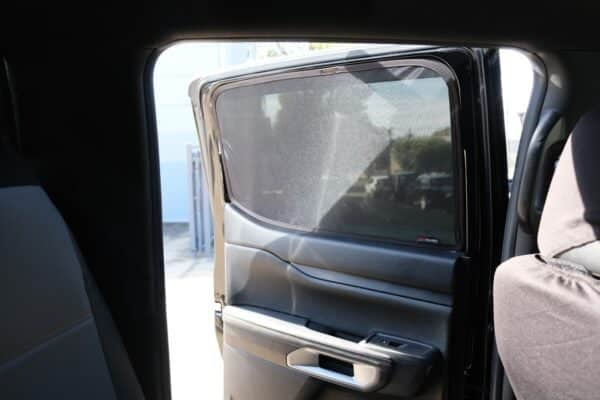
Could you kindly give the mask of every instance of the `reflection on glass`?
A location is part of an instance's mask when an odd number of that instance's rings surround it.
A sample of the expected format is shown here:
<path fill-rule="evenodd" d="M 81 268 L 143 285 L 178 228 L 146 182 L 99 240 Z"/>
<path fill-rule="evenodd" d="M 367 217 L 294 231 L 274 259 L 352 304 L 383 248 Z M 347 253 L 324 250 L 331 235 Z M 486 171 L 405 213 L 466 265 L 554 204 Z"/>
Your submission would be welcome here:
<path fill-rule="evenodd" d="M 450 101 L 446 81 L 431 70 L 420 67 L 400 67 L 282 80 L 232 88 L 221 93 L 216 103 L 232 197 L 240 206 L 257 216 L 286 225 L 305 229 L 383 237 L 397 240 L 449 244 L 455 244 L 453 162 L 451 136 Z"/>

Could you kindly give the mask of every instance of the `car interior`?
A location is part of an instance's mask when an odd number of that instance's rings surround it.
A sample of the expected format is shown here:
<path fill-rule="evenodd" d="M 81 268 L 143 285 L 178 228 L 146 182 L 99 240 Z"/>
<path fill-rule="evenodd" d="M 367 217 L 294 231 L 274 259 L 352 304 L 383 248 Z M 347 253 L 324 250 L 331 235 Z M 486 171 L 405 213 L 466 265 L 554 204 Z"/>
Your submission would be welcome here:
<path fill-rule="evenodd" d="M 592 5 L 539 9 L 534 16 L 505 4 L 471 6 L 366 2 L 287 9 L 286 5 L 172 1 L 138 5 L 94 4 L 78 10 L 57 5 L 23 6 L 5 12 L 0 43 L 0 301 L 0 399 L 171 399 L 161 215 L 160 178 L 152 72 L 157 59 L 170 45 L 187 40 L 314 40 L 385 44 L 377 48 L 235 70 L 190 82 L 189 95 L 194 112 L 215 225 L 215 330 L 224 365 L 224 399 L 593 399 L 599 389 L 597 332 L 600 325 L 600 188 L 598 179 L 600 135 L 600 50 L 593 29 L 596 11 Z M 513 180 L 508 180 L 499 55 L 500 48 L 517 48 L 534 66 L 533 90 L 523 125 Z M 403 150 L 422 142 L 436 149 L 427 166 L 400 157 Z M 389 117 L 376 104 L 404 104 L 403 113 Z M 383 119 L 397 130 L 383 131 L 367 119 Z M 415 122 L 404 137 L 405 119 Z M 379 103 L 365 103 L 373 95 Z"/>

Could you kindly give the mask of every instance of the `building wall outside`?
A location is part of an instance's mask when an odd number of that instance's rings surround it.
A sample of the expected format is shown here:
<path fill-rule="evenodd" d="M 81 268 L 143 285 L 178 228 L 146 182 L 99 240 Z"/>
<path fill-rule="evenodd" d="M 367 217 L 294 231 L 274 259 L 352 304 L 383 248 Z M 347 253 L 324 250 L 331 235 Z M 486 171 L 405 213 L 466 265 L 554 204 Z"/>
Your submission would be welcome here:
<path fill-rule="evenodd" d="M 187 87 L 193 80 L 255 59 L 255 46 L 250 43 L 188 43 L 174 46 L 166 51 L 158 60 L 155 70 L 154 80 L 160 162 L 163 222 L 189 222 L 189 197 L 187 157 L 187 145 L 198 145 L 198 141 Z"/>

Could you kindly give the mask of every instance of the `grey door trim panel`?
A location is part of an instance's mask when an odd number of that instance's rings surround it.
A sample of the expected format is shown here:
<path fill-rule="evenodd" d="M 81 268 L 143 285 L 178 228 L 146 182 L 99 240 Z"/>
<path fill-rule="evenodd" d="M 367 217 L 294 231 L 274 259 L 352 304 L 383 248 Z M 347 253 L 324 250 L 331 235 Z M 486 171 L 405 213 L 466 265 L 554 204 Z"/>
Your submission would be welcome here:
<path fill-rule="evenodd" d="M 453 302 L 452 296 L 442 293 L 438 293 L 426 290 L 410 287 L 388 282 L 378 281 L 372 279 L 351 275 L 317 267 L 311 267 L 295 264 L 290 264 L 294 267 L 306 275 L 312 278 L 374 291 L 381 293 L 413 299 L 446 306 L 452 306 Z"/>
<path fill-rule="evenodd" d="M 374 291 L 383 294 L 391 295 L 450 307 L 453 303 L 453 298 L 449 295 L 387 282 L 372 280 L 374 279 L 365 278 L 318 267 L 313 267 L 290 263 L 274 254 L 259 248 L 245 246 L 241 246 L 236 244 L 226 243 L 226 247 L 232 250 L 236 248 L 251 250 L 256 252 L 265 253 L 264 256 L 270 256 L 276 259 L 278 262 L 296 270 L 301 275 L 336 285 L 336 284 Z"/>
<path fill-rule="evenodd" d="M 415 394 L 428 377 L 433 367 L 438 361 L 436 349 L 428 345 L 415 343 L 413 351 L 394 350 L 372 343 L 368 337 L 358 342 L 348 340 L 315 330 L 306 325 L 306 321 L 283 318 L 279 318 L 276 313 L 262 312 L 258 308 L 227 306 L 223 309 L 223 318 L 225 326 L 225 339 L 227 344 L 237 349 L 317 379 L 362 392 L 369 392 L 381 389 L 388 384 L 404 395 Z M 320 362 L 321 356 L 351 365 L 352 372 L 345 373 Z"/>
<path fill-rule="evenodd" d="M 446 355 L 448 343 L 448 332 L 451 316 L 452 307 L 431 302 L 426 293 L 419 299 L 395 295 L 316 278 L 306 274 L 296 267 L 262 250 L 230 244 L 225 244 L 226 259 L 225 272 L 226 279 L 227 305 L 260 307 L 302 318 L 310 318 L 312 322 L 332 327 L 340 331 L 361 337 L 365 337 L 376 332 L 390 333 L 421 342 L 431 344 Z M 403 318 L 391 318 L 390 315 L 401 315 Z"/>
<path fill-rule="evenodd" d="M 419 247 L 417 253 L 414 246 L 393 246 L 382 244 L 376 245 L 345 240 L 338 240 L 293 232 L 264 225 L 228 203 L 224 210 L 225 240 L 228 243 L 264 250 L 287 262 L 297 265 L 329 270 L 353 276 L 415 288 L 448 295 L 452 295 L 454 268 L 460 253 L 451 250 Z"/>

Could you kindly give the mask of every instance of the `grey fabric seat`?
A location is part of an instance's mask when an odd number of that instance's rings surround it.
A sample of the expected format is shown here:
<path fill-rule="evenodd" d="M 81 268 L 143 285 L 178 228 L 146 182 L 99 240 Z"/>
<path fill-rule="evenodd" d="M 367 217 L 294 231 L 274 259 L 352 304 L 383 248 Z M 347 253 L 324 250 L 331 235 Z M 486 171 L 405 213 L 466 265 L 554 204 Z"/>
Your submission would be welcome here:
<path fill-rule="evenodd" d="M 587 114 L 579 121 L 565 147 L 557 166 L 544 208 L 538 236 L 540 254 L 515 257 L 502 264 L 497 270 L 494 281 L 494 317 L 497 346 L 509 380 L 518 399 L 587 399 L 600 398 L 600 372 L 596 369 L 600 363 L 600 279 L 600 193 L 600 109 Z"/>
<path fill-rule="evenodd" d="M 143 394 L 111 316 L 82 259 L 65 222 L 44 191 L 35 181 L 35 177 L 10 153 L 0 151 L 0 267 L 2 274 L 0 281 L 0 398 L 4 400 L 13 399 L 143 399 Z"/>

